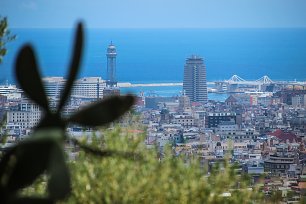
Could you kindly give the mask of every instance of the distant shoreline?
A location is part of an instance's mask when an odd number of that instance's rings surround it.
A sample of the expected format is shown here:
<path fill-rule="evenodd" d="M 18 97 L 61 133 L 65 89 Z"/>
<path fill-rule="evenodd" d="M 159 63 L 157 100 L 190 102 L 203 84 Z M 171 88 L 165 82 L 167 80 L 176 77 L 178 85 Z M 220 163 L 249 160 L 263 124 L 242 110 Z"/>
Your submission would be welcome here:
<path fill-rule="evenodd" d="M 127 82 L 125 83 L 118 83 L 118 87 L 123 88 L 140 87 L 152 87 L 169 86 L 183 86 L 183 83 L 138 83 L 140 84 L 134 83 L 136 84 Z"/>

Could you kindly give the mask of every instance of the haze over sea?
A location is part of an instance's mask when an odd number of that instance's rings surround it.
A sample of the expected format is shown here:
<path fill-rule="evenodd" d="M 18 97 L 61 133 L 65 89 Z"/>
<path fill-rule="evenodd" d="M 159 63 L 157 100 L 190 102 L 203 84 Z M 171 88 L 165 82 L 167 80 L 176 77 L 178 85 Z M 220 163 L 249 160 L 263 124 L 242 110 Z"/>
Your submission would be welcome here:
<path fill-rule="evenodd" d="M 120 82 L 143 83 L 174 82 L 182 82 L 185 59 L 194 53 L 204 58 L 207 70 L 207 81 L 229 79 L 234 73 L 245 79 L 255 80 L 267 74 L 272 80 L 306 80 L 306 28 L 280 28 L 278 29 L 86 29 L 86 34 L 84 55 L 80 77 L 85 76 L 100 76 L 105 79 L 106 73 L 106 49 L 111 40 L 117 48 L 117 78 Z M 65 76 L 69 62 L 74 34 L 73 30 L 67 29 L 12 29 L 11 31 L 18 36 L 16 40 L 8 44 L 8 53 L 0 67 L 1 80 L 7 79 L 10 83 L 14 83 L 13 70 L 14 60 L 18 50 L 23 44 L 29 42 L 34 45 L 42 71 L 44 76 Z"/>

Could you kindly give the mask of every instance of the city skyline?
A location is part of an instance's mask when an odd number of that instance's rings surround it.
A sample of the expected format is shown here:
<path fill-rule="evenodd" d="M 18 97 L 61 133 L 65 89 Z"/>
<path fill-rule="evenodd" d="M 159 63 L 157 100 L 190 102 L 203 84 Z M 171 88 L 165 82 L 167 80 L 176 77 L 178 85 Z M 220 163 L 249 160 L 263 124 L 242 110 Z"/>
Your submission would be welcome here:
<path fill-rule="evenodd" d="M 8 53 L 0 68 L 3 79 L 10 79 L 10 70 L 17 79 L 13 84 L 0 84 L 0 120 L 2 124 L 0 135 L 3 142 L 0 146 L 3 168 L 10 167 L 8 172 L 2 171 L 2 175 L 12 175 L 3 187 L 3 201 L 13 201 L 17 191 L 12 184 L 30 158 L 18 153 L 43 153 L 38 162 L 50 157 L 52 162 L 42 162 L 33 179 L 46 170 L 50 175 L 47 201 L 71 197 L 73 202 L 83 199 L 90 202 L 100 202 L 165 203 L 170 202 L 211 203 L 233 202 L 238 198 L 237 203 L 246 202 L 263 203 L 278 199 L 284 202 L 296 202 L 306 200 L 306 81 L 305 76 L 306 60 L 306 28 L 269 29 L 143 29 L 87 29 L 89 37 L 83 47 L 83 26 L 79 23 L 74 47 L 71 52 L 70 29 L 11 29 L 20 37 L 8 45 Z M 181 9 L 187 12 L 181 15 L 186 21 L 175 19 L 179 26 L 209 26 L 198 23 L 205 18 L 202 14 L 210 10 L 199 7 L 190 9 L 189 5 Z M 276 13 L 267 19 L 255 6 L 253 11 L 262 26 L 302 25 L 283 15 L 281 19 Z M 32 22 L 26 15 L 20 25 L 32 26 L 47 25 L 51 28 L 56 25 L 67 26 L 75 17 L 73 11 L 68 19 L 58 14 L 49 25 L 44 17 Z M 102 163 L 102 170 L 109 166 L 109 171 L 102 175 L 96 166 L 100 162 L 84 162 L 82 147 L 85 153 L 90 152 L 102 156 L 118 156 L 118 162 L 111 158 L 110 163 Z M 108 9 L 107 18 L 98 19 L 106 25 L 120 26 L 115 21 L 125 17 L 120 13 L 123 2 L 118 9 Z M 33 10 L 33 17 L 42 12 L 41 5 L 48 5 L 47 1 L 27 0 L 21 3 L 23 9 Z M 219 26 L 231 26 L 238 22 L 240 26 L 257 25 L 248 18 L 238 21 L 225 21 L 227 13 L 220 13 Z M 72 161 L 72 178 L 77 181 L 71 186 L 69 173 L 59 174 L 54 166 L 55 160 L 63 165 Z M 61 181 L 57 176 L 63 176 L 65 195 L 54 192 L 54 180 Z M 148 163 L 137 165 L 137 170 L 131 166 L 126 167 L 121 156 L 134 162 L 145 157 Z M 73 10 L 78 4 L 63 0 L 59 11 Z M 303 19 L 304 15 L 290 13 L 292 7 L 274 7 L 279 11 Z M 46 141 L 27 139 L 42 134 L 44 130 L 51 133 Z M 243 6 L 242 0 L 215 0 L 223 5 L 240 2 Z M 84 174 L 84 169 L 94 169 L 95 180 L 90 171 L 78 182 L 79 173 Z M 63 140 L 63 149 L 59 149 L 59 143 L 50 143 L 53 138 Z M 164 25 L 155 21 L 145 25 L 159 25 L 168 26 L 171 21 L 165 20 Z M 124 25 L 142 25 L 127 18 Z M 13 155 L 20 159 L 16 165 L 10 165 Z M 202 16 L 193 24 L 188 24 L 195 15 Z M 270 0 L 264 7 L 268 9 L 277 0 Z M 109 187 L 96 183 L 105 178 Z M 121 141 L 123 145 L 111 142 L 108 137 Z M 34 185 L 47 184 L 44 180 L 37 180 Z M 131 13 L 135 10 L 132 3 L 127 11 Z M 167 10 L 170 2 L 175 0 L 168 0 L 163 9 Z M 66 156 L 58 154 L 55 150 L 63 150 Z M 175 18 L 174 14 L 170 9 L 168 17 Z M 12 18 L 13 28 L 19 20 Z M 203 0 L 203 4 L 212 5 L 216 4 Z M 34 152 L 35 148 L 42 145 L 47 149 L 41 148 Z M 143 5 L 138 0 L 126 0 Z M 175 6 L 187 0 L 177 0 Z M 290 81 L 294 76 L 302 81 Z M 107 5 L 114 5 L 119 1 L 115 0 Z M 237 19 L 241 18 L 241 13 L 235 13 Z M 90 193 L 84 197 L 84 188 Z M 78 194 L 70 190 L 81 189 Z M 7 8 L 12 5 L 5 0 Z M 130 169 L 137 174 L 128 174 Z M 225 169 L 217 167 L 219 162 Z M 278 77 L 287 81 L 274 80 Z M 93 21 L 87 21 L 91 28 Z M 203 13 L 193 13 L 202 9 Z M 58 24 L 57 18 L 64 20 Z M 113 175 L 109 183 L 108 175 Z M 140 20 L 147 21 L 147 16 Z M 126 192 L 121 197 L 122 189 Z M 95 165 L 88 168 L 88 164 Z"/>
<path fill-rule="evenodd" d="M 0 3 L 0 12 L 2 16 L 8 16 L 12 28 L 72 28 L 77 20 L 84 20 L 89 28 L 264 28 L 287 27 L 306 27 L 306 1 L 302 0 L 291 1 L 289 0 L 251 0 L 247 1 L 243 0 L 234 0 L 230 1 L 224 0 L 211 1 L 207 0 L 195 0 L 191 1 L 183 0 L 169 0 L 165 1 L 161 0 L 150 0 L 144 1 L 134 0 L 118 1 L 120 0 L 108 1 L 93 0 L 89 2 L 82 0 L 76 2 L 69 0 L 61 1 L 57 0 L 53 1 L 29 0 L 22 1 L 14 0 L 2 0 Z"/>

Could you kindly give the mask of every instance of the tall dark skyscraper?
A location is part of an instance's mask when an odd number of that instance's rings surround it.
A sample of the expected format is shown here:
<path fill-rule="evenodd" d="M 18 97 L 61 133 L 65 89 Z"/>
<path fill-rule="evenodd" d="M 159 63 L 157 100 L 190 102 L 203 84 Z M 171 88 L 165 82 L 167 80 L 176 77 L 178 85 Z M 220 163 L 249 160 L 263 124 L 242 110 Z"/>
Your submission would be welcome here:
<path fill-rule="evenodd" d="M 204 64 L 203 58 L 200 57 L 195 55 L 190 56 L 192 57 L 187 58 L 186 63 L 184 67 L 184 73 L 183 90 L 185 94 L 189 97 L 191 102 L 197 102 L 206 103 L 208 99 L 207 92 L 206 70 L 206 68 Z"/>
<path fill-rule="evenodd" d="M 106 55 L 107 57 L 107 78 L 106 85 L 110 87 L 114 87 L 117 86 L 116 73 L 116 57 L 117 55 L 116 48 L 112 43 L 108 46 Z"/>

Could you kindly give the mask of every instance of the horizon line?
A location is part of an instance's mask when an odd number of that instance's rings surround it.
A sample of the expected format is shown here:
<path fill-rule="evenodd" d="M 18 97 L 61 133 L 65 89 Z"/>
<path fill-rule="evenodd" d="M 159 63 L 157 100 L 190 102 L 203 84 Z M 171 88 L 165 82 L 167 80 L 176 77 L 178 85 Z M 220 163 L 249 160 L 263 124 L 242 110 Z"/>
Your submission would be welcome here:
<path fill-rule="evenodd" d="M 278 26 L 272 27 L 86 27 L 86 23 L 84 28 L 89 29 L 119 29 L 142 30 L 151 30 L 156 29 L 165 30 L 169 30 L 174 29 L 172 30 L 179 29 L 183 30 L 192 29 L 306 29 L 306 26 L 295 26 L 289 27 L 291 26 L 277 27 Z M 10 29 L 72 29 L 76 28 L 74 26 L 68 27 L 17 27 L 11 26 Z"/>

